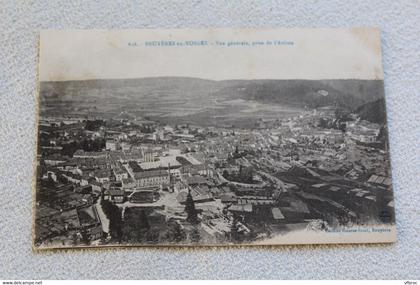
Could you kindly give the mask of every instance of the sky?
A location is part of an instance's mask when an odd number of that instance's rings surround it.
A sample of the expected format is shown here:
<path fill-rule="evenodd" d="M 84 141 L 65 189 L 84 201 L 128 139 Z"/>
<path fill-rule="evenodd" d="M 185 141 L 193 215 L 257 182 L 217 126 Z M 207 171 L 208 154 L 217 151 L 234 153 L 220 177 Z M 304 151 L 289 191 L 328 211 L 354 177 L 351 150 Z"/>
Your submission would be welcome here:
<path fill-rule="evenodd" d="M 215 80 L 244 79 L 383 79 L 379 28 L 353 28 L 353 29 L 244 29 L 158 30 L 147 29 L 135 30 L 46 30 L 40 32 L 40 42 L 39 77 L 41 81 L 54 81 L 133 78 L 171 76 L 192 77 Z M 167 45 L 157 45 L 163 41 Z"/>

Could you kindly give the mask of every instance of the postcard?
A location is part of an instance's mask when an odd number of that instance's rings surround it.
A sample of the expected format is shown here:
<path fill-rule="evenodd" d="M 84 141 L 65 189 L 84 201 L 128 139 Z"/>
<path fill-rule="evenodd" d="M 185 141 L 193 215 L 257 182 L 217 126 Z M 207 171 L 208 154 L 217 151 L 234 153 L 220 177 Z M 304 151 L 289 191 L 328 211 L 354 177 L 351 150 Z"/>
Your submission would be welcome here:
<path fill-rule="evenodd" d="M 396 241 L 396 233 L 379 28 L 353 28 L 349 29 L 308 29 L 96 30 L 47 30 L 40 33 L 39 62 L 39 110 L 34 205 L 34 249 L 127 246 L 216 246 L 349 243 L 387 243 Z"/>

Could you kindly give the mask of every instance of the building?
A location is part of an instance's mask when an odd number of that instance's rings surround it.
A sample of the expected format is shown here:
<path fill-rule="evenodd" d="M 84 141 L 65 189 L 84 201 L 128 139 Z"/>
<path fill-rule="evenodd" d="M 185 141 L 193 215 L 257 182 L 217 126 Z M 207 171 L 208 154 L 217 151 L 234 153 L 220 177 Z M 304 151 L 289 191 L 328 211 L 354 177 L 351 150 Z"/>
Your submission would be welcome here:
<path fill-rule="evenodd" d="M 178 182 L 174 183 L 173 187 L 173 191 L 176 193 L 178 193 L 182 191 L 188 191 L 188 184 L 186 182 L 182 181 L 176 181 Z"/>
<path fill-rule="evenodd" d="M 353 140 L 364 143 L 372 143 L 376 142 L 380 131 L 380 127 L 378 124 L 372 123 L 365 121 L 360 121 L 356 123 L 350 123 L 347 128 L 347 132 Z"/>
<path fill-rule="evenodd" d="M 107 158 L 107 153 L 105 152 L 86 152 L 82 150 L 77 150 L 73 155 L 74 158 Z"/>
<path fill-rule="evenodd" d="M 121 150 L 124 151 L 130 151 L 131 147 L 131 145 L 127 142 L 121 142 L 120 145 Z"/>
<path fill-rule="evenodd" d="M 102 187 L 100 183 L 95 180 L 91 181 L 90 180 L 89 184 L 92 188 L 92 192 L 97 195 L 100 195 L 102 192 Z"/>
<path fill-rule="evenodd" d="M 59 154 L 56 154 L 49 156 L 44 159 L 45 164 L 48 165 L 54 166 L 57 165 L 64 163 L 67 161 L 67 158 L 62 156 Z"/>
<path fill-rule="evenodd" d="M 151 162 L 155 161 L 155 158 L 159 156 L 159 151 L 152 148 L 146 148 L 142 149 L 142 150 L 145 163 L 146 162 Z"/>
<path fill-rule="evenodd" d="M 207 190 L 200 187 L 195 187 L 190 190 L 191 195 L 195 203 L 200 203 L 209 202 L 214 200 L 211 194 L 208 193 L 208 187 Z M 180 204 L 185 204 L 187 199 L 188 193 L 187 191 L 181 191 L 183 192 L 179 192 L 176 198 Z"/>
<path fill-rule="evenodd" d="M 107 170 L 96 170 L 93 175 L 98 182 L 102 183 L 106 183 L 110 182 L 110 172 Z"/>
<path fill-rule="evenodd" d="M 137 187 L 161 186 L 164 184 L 169 184 L 170 180 L 170 176 L 167 170 L 150 170 L 148 171 L 138 172 L 134 173 L 134 178 L 137 182 Z"/>
<path fill-rule="evenodd" d="M 367 180 L 368 183 L 385 187 L 387 187 L 391 186 L 392 183 L 391 178 L 373 174 L 373 175 L 369 176 L 371 177 Z"/>
<path fill-rule="evenodd" d="M 110 139 L 106 140 L 106 150 L 115 151 L 118 149 L 118 141 L 117 141 L 113 139 Z"/>
<path fill-rule="evenodd" d="M 128 174 L 123 167 L 119 166 L 118 166 L 113 169 L 113 173 L 115 177 L 116 181 L 122 181 L 124 179 L 128 179 Z"/>
<path fill-rule="evenodd" d="M 225 193 L 220 196 L 221 202 L 224 203 L 236 203 L 237 201 L 237 197 L 234 193 L 228 192 L 230 193 Z"/>
<path fill-rule="evenodd" d="M 275 207 L 274 207 L 271 209 L 273 220 L 277 222 L 281 222 L 285 220 L 285 218 L 283 214 L 279 208 Z"/>
<path fill-rule="evenodd" d="M 137 182 L 134 179 L 130 178 L 125 178 L 127 179 L 123 179 L 121 180 L 122 186 L 122 188 L 126 191 L 131 191 L 135 189 L 136 187 Z"/>
<path fill-rule="evenodd" d="M 358 130 L 356 131 L 352 131 L 350 134 L 350 136 L 353 140 L 358 141 L 364 143 L 373 143 L 377 141 L 377 132 L 373 130 L 369 130 L 365 131 Z"/>
<path fill-rule="evenodd" d="M 144 162 L 139 164 L 139 167 L 143 170 L 145 170 L 170 169 L 172 175 L 179 176 L 180 174 L 180 169 L 182 165 L 177 161 L 175 156 L 162 156 L 160 157 L 154 161 Z"/>
<path fill-rule="evenodd" d="M 192 175 L 200 175 L 209 177 L 213 177 L 213 171 L 205 164 L 197 164 L 195 165 L 191 165 L 183 166 L 181 170 L 184 173 L 188 173 Z"/>
<path fill-rule="evenodd" d="M 64 177 L 70 182 L 77 184 L 81 183 L 82 179 L 82 176 L 75 174 L 73 174 L 69 172 L 65 173 L 63 173 L 62 176 Z"/>

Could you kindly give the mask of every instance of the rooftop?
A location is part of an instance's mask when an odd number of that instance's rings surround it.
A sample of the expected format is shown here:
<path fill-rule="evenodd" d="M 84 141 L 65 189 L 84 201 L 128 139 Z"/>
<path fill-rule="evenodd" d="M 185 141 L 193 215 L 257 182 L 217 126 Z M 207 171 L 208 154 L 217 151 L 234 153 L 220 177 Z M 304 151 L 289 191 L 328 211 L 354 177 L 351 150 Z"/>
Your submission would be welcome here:
<path fill-rule="evenodd" d="M 150 170 L 148 171 L 138 172 L 134 173 L 134 178 L 137 179 L 147 178 L 154 177 L 159 177 L 168 176 L 168 172 L 165 170 Z"/>

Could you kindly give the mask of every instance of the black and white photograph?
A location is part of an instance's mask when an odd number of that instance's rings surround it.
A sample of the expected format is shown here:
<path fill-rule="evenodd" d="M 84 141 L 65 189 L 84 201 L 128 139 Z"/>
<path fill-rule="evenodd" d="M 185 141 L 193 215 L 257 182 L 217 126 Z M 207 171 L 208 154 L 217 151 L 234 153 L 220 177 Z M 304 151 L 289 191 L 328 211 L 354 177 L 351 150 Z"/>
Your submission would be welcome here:
<path fill-rule="evenodd" d="M 212 246 L 395 242 L 396 234 L 379 29 L 355 29 L 305 29 L 251 30 L 220 29 L 200 30 L 42 31 L 40 36 L 39 87 L 36 172 L 34 180 L 34 249 L 124 246 Z"/>

